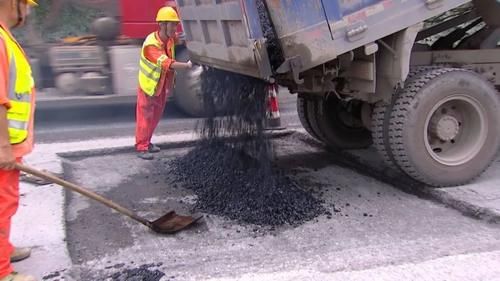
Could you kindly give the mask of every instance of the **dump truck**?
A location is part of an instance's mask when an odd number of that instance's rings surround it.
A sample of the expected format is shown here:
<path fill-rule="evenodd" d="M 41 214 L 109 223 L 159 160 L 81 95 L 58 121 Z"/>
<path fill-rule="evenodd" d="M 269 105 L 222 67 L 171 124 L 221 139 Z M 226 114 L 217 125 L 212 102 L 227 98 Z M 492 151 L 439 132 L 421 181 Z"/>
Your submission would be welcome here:
<path fill-rule="evenodd" d="M 47 42 L 43 40 L 33 41 L 35 36 L 27 38 L 27 50 L 32 59 L 37 86 L 42 93 L 48 93 L 39 96 L 40 103 L 49 106 L 62 102 L 66 104 L 71 101 L 76 104 L 90 103 L 95 104 L 115 103 L 119 101 L 133 102 L 136 93 L 139 56 L 142 43 L 146 36 L 157 29 L 157 24 L 155 20 L 157 11 L 164 6 L 170 6 L 175 7 L 175 2 L 171 0 L 150 0 L 146 6 L 141 1 L 133 0 L 93 0 L 77 1 L 54 0 L 50 1 L 41 1 L 38 9 L 49 11 L 41 23 L 43 32 L 47 33 L 46 28 L 50 30 L 52 26 L 63 25 L 57 19 L 68 20 L 60 16 L 65 5 L 71 5 L 83 9 L 92 9 L 103 15 L 87 23 L 90 32 Z M 178 89 L 169 98 L 179 106 L 187 114 L 194 117 L 202 117 L 206 115 L 199 89 L 193 82 L 192 76 L 199 73 L 199 69 L 195 68 L 191 70 L 179 72 L 176 80 Z M 189 61 L 188 52 L 182 44 L 176 47 L 176 58 L 181 61 Z M 182 34 L 182 28 L 180 24 L 178 32 Z"/>
<path fill-rule="evenodd" d="M 500 104 L 498 94 L 500 82 L 500 3 L 496 0 L 307 0 L 227 0 L 223 1 L 203 0 L 176 0 L 184 29 L 191 60 L 200 64 L 261 79 L 287 87 L 292 94 L 298 94 L 297 111 L 304 129 L 315 139 L 336 150 L 375 147 L 389 168 L 401 171 L 418 181 L 436 187 L 461 185 L 470 182 L 483 173 L 496 158 L 500 143 Z"/>

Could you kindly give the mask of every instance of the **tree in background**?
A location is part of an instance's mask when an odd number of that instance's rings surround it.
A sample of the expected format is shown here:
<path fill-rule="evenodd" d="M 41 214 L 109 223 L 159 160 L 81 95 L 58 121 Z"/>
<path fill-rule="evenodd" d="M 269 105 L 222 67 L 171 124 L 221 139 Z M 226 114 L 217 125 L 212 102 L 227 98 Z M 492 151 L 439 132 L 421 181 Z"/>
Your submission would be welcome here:
<path fill-rule="evenodd" d="M 30 19 L 26 27 L 16 33 L 19 35 L 21 43 L 28 45 L 35 45 L 50 42 L 56 42 L 66 37 L 89 35 L 91 23 L 97 18 L 104 16 L 117 16 L 118 12 L 118 0 L 38 0 L 39 6 L 33 10 L 33 15 Z"/>

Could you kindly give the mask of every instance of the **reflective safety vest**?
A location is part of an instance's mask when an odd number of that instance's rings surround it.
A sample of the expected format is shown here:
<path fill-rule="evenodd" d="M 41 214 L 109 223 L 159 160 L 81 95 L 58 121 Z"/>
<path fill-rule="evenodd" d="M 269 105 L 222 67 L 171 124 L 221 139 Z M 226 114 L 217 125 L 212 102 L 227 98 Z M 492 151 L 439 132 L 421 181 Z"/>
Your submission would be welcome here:
<path fill-rule="evenodd" d="M 167 54 L 163 54 L 155 63 L 149 61 L 144 55 L 144 51 L 147 46 L 155 46 L 160 49 L 164 50 L 163 44 L 158 40 L 156 36 L 156 31 L 147 36 L 142 48 L 141 55 L 138 80 L 139 80 L 139 85 L 143 92 L 152 97 L 156 92 L 158 83 L 159 83 L 161 76 L 164 71 L 162 67 L 163 62 L 168 59 Z M 172 59 L 175 59 L 175 48 L 173 44 L 171 51 Z"/>
<path fill-rule="evenodd" d="M 7 111 L 8 130 L 11 144 L 19 144 L 25 141 L 28 137 L 28 130 L 30 122 L 32 105 L 31 107 L 32 92 L 34 85 L 34 80 L 32 76 L 32 71 L 28 60 L 24 52 L 18 43 L 9 32 L 0 27 L 0 35 L 5 43 L 9 64 L 9 76 L 7 88 L 10 107 Z"/>

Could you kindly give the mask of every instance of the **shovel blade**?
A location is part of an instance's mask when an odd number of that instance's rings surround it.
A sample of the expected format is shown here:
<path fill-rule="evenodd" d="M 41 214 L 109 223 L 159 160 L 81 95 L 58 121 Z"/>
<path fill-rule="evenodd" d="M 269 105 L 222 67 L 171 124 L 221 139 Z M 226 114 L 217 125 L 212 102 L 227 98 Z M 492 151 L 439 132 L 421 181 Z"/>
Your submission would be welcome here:
<path fill-rule="evenodd" d="M 152 230 L 158 233 L 165 234 L 173 234 L 190 226 L 196 222 L 201 219 L 201 216 L 196 218 L 189 216 L 184 216 L 176 214 L 175 211 L 172 211 L 152 222 L 151 227 Z"/>

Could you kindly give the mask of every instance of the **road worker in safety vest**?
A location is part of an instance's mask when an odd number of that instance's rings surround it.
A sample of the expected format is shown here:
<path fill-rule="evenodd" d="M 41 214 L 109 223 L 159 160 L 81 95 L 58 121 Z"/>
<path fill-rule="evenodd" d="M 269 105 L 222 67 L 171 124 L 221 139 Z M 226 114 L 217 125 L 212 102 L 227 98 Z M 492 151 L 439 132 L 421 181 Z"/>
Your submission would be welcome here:
<path fill-rule="evenodd" d="M 151 143 L 151 139 L 156 128 L 163 114 L 169 94 L 173 91 L 175 70 L 188 69 L 192 68 L 192 62 L 183 63 L 175 61 L 175 45 L 180 43 L 176 33 L 180 20 L 176 11 L 171 7 L 163 7 L 158 12 L 156 19 L 158 23 L 158 30 L 147 36 L 143 45 L 141 53 L 139 77 L 138 76 L 139 86 L 137 99 L 136 116 L 136 143 L 135 147 L 139 157 L 146 160 L 151 160 L 154 158 L 153 154 L 161 151 L 157 146 Z"/>
<path fill-rule="evenodd" d="M 23 157 L 32 151 L 33 145 L 33 125 L 35 92 L 34 82 L 30 65 L 25 53 L 11 33 L 9 29 L 22 26 L 25 22 L 31 6 L 37 5 L 35 0 L 0 0 L 0 281 L 33 281 L 34 277 L 14 272 L 11 262 L 20 261 L 30 256 L 30 249 L 13 247 L 10 242 L 11 217 L 17 212 L 19 197 L 19 171 L 15 170 L 15 162 L 21 162 Z"/>

